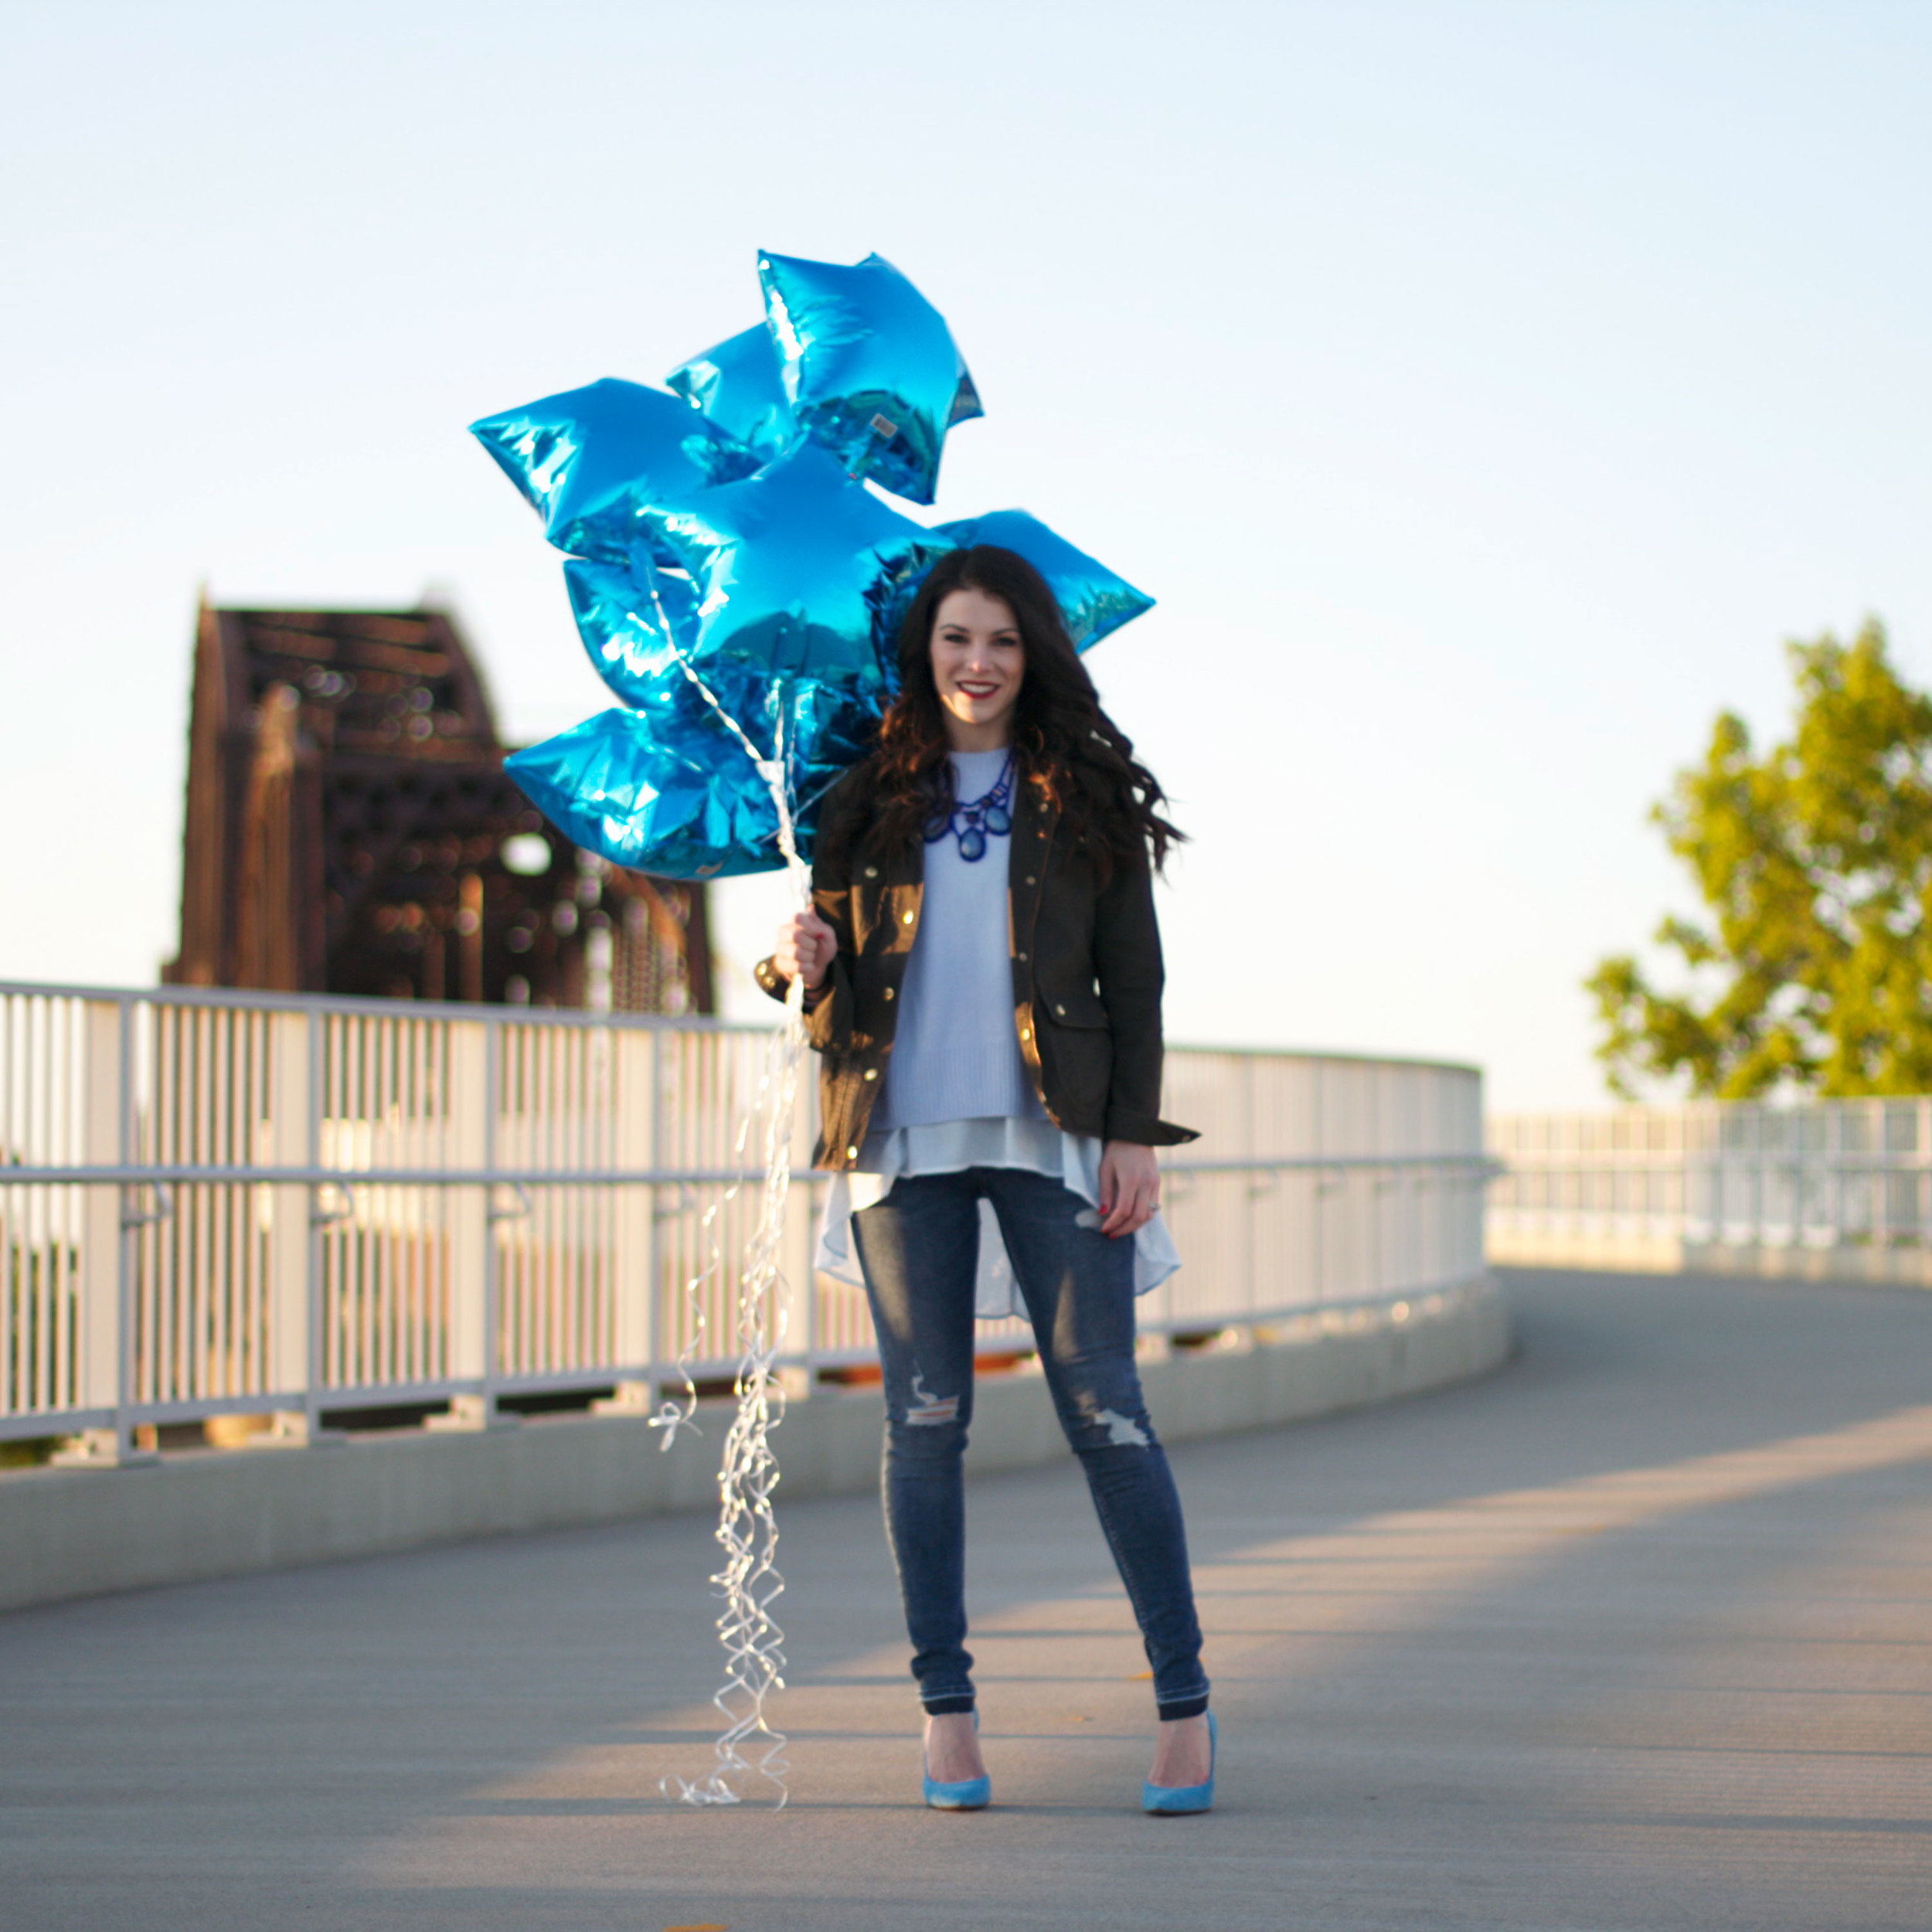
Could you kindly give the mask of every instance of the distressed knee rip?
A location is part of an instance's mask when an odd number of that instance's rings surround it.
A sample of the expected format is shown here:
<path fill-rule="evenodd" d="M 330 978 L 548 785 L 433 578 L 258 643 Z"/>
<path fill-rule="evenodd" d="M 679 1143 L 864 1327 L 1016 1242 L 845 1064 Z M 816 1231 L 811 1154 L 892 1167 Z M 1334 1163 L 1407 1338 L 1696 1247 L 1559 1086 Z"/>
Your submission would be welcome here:
<path fill-rule="evenodd" d="M 908 1409 L 905 1420 L 909 1425 L 939 1426 L 952 1423 L 958 1419 L 959 1396 L 936 1396 L 925 1387 L 922 1374 L 916 1369 L 913 1381 L 913 1403 Z"/>
<path fill-rule="evenodd" d="M 1153 1446 L 1148 1429 L 1135 1416 L 1145 1417 L 1145 1409 L 1130 1395 L 1128 1399 L 1130 1412 L 1125 1413 L 1110 1405 L 1104 1405 L 1101 1389 L 1090 1386 L 1070 1391 L 1067 1407 L 1071 1413 L 1063 1412 L 1063 1421 L 1073 1447 L 1081 1447 L 1075 1432 L 1106 1431 L 1105 1444 L 1093 1444 L 1090 1436 L 1087 1446 L 1150 1447 Z"/>
<path fill-rule="evenodd" d="M 1148 1437 L 1137 1423 L 1110 1408 L 1102 1408 L 1092 1418 L 1094 1426 L 1106 1427 L 1108 1431 L 1110 1446 L 1134 1446 L 1145 1448 L 1149 1446 Z"/>

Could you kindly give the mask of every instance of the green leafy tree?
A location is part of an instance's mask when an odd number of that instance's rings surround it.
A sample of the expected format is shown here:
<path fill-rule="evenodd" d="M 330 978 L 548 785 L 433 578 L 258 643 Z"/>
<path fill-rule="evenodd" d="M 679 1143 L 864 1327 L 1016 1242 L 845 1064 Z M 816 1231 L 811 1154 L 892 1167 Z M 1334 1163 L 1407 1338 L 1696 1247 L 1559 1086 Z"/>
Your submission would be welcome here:
<path fill-rule="evenodd" d="M 1694 878 L 1709 913 L 1702 923 L 1666 917 L 1655 940 L 1679 956 L 1706 997 L 1656 991 L 1630 955 L 1606 958 L 1588 981 L 1604 1026 L 1599 1053 L 1614 1093 L 1632 1098 L 1636 1080 L 1686 1076 L 1695 1094 L 1740 1100 L 1785 1087 L 1831 1097 L 1932 1093 L 1932 698 L 1904 684 L 1889 661 L 1883 628 L 1871 620 L 1849 646 L 1829 636 L 1788 647 L 1798 697 L 1791 739 L 1757 756 L 1744 722 L 1729 713 L 1718 718 L 1702 764 L 1683 771 L 1651 815 Z"/>

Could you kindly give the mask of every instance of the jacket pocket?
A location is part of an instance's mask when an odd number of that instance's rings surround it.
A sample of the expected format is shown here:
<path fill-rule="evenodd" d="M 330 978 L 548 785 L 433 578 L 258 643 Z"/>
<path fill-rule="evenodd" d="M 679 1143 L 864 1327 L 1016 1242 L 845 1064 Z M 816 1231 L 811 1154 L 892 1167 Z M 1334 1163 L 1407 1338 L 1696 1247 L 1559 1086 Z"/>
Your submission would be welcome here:
<path fill-rule="evenodd" d="M 1063 1126 L 1073 1133 L 1101 1133 L 1112 1080 L 1112 1036 L 1106 1009 L 1097 995 L 1086 989 L 1039 996 L 1034 1005 L 1042 1055 L 1042 1071 L 1049 1104 Z"/>
<path fill-rule="evenodd" d="M 1089 988 L 1070 990 L 1050 995 L 1043 993 L 1036 1002 L 1036 1012 L 1058 1026 L 1078 1029 L 1107 1029 L 1111 1026 L 1107 1012 L 1099 995 Z"/>

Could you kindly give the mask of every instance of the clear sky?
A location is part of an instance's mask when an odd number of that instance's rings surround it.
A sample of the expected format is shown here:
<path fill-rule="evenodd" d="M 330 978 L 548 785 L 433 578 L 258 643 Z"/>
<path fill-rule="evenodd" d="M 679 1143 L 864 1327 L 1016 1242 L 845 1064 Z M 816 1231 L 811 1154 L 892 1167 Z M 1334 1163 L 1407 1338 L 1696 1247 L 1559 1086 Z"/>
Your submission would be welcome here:
<path fill-rule="evenodd" d="M 1024 505 L 1160 598 L 1088 662 L 1195 837 L 1165 897 L 1172 1039 L 1420 1053 L 1481 1062 L 1498 1106 L 1590 1104 L 1601 1094 L 1582 977 L 1682 895 L 1645 811 L 1726 705 L 1774 730 L 1786 716 L 1782 640 L 1883 616 L 1908 675 L 1932 682 L 1932 583 L 1928 583 L 1932 9 L 1917 4 L 1379 4 L 652 3 L 11 4 L 0 9 L 9 87 L 0 134 L 0 380 L 15 454 L 0 478 L 0 977 L 144 984 L 172 947 L 194 600 L 320 605 L 450 601 L 480 645 L 509 736 L 547 735 L 607 703 L 573 638 L 554 554 L 463 425 L 476 416 L 608 373 L 647 380 L 757 316 L 755 251 L 894 259 L 947 315 L 988 409 L 948 445 L 939 514 Z M 726 977 L 758 952 L 782 895 L 760 880 L 720 891 Z"/>

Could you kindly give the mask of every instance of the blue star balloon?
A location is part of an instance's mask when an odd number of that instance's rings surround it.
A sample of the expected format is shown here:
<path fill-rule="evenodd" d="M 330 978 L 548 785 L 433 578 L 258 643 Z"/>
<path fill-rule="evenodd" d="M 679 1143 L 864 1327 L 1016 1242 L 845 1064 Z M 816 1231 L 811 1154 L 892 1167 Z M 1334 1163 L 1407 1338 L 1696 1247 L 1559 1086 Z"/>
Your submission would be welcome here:
<path fill-rule="evenodd" d="M 976 391 L 944 319 L 903 275 L 876 253 L 851 267 L 766 253 L 759 256 L 759 272 L 785 390 L 798 420 L 851 477 L 866 479 L 920 504 L 934 502 L 944 437 L 949 425 L 983 413 Z"/>
<path fill-rule="evenodd" d="M 948 428 L 962 422 L 983 417 L 985 412 L 975 386 L 962 357 L 957 362 L 958 384 L 947 418 Z"/>
<path fill-rule="evenodd" d="M 892 620 L 907 590 L 953 543 L 903 517 L 848 478 L 818 444 L 807 440 L 745 481 L 723 485 L 679 505 L 657 505 L 641 512 L 655 551 L 673 556 L 692 580 L 699 600 L 689 658 L 703 675 L 721 663 L 813 679 L 858 696 L 883 693 L 896 653 Z"/>
<path fill-rule="evenodd" d="M 546 536 L 555 546 L 574 554 L 623 562 L 638 538 L 638 514 L 645 504 L 682 498 L 753 472 L 760 459 L 675 396 L 632 383 L 606 379 L 475 422 L 470 429 L 543 519 Z"/>
<path fill-rule="evenodd" d="M 776 818 L 769 794 L 751 763 L 720 726 L 713 742 L 682 733 L 665 743 L 651 713 L 617 706 L 505 760 L 505 770 L 539 808 L 574 842 L 619 865 L 666 876 L 696 879 L 769 869 L 777 856 L 766 836 Z"/>
<path fill-rule="evenodd" d="M 657 569 L 641 545 L 628 565 L 615 565 L 594 560 L 572 560 L 564 565 L 566 587 L 578 630 L 593 666 L 615 695 L 630 705 L 645 705 L 667 680 L 685 682 L 682 667 L 697 628 L 696 589 L 686 576 Z"/>
<path fill-rule="evenodd" d="M 616 707 L 505 760 L 505 770 L 534 803 L 576 843 L 619 865 L 672 878 L 697 879 L 766 871 L 782 865 L 776 803 L 746 747 L 692 682 L 681 675 L 655 685 L 642 708 Z M 781 763 L 799 853 L 809 858 L 818 809 L 832 782 L 870 746 L 877 726 L 878 712 L 808 681 L 764 680 L 741 675 L 727 677 L 713 694 L 760 753 Z"/>
<path fill-rule="evenodd" d="M 778 359 L 768 327 L 760 323 L 684 362 L 666 379 L 667 385 L 715 425 L 765 462 L 782 454 L 801 432 L 783 381 Z"/>
<path fill-rule="evenodd" d="M 1060 605 L 1075 647 L 1083 651 L 1151 607 L 1155 601 L 1022 510 L 1005 510 L 939 526 L 935 533 L 949 537 L 961 549 L 984 544 L 1008 549 L 1021 556 L 1039 572 Z"/>

